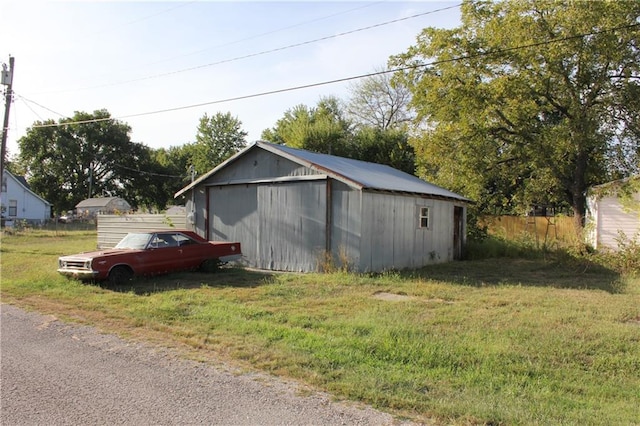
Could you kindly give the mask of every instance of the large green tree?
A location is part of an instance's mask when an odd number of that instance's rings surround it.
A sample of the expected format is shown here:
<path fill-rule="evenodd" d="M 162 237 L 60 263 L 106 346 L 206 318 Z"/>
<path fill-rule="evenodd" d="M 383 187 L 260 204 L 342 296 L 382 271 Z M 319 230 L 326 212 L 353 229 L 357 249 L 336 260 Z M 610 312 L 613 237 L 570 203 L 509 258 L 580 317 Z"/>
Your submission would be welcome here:
<path fill-rule="evenodd" d="M 73 209 L 77 203 L 86 198 L 98 196 L 121 196 L 135 206 L 137 199 L 131 199 L 139 174 L 139 163 L 146 158 L 148 148 L 141 144 L 132 143 L 129 137 L 130 127 L 124 123 L 112 119 L 106 110 L 98 110 L 93 113 L 77 112 L 73 117 L 62 119 L 57 122 L 50 120 L 35 123 L 18 142 L 20 150 L 18 161 L 20 170 L 24 172 L 32 189 L 52 203 L 57 212 Z"/>
<path fill-rule="evenodd" d="M 299 105 L 285 112 L 284 117 L 277 122 L 274 128 L 263 131 L 262 138 L 268 141 L 311 151 L 342 156 L 349 156 L 351 140 L 351 123 L 346 117 L 341 101 L 335 97 L 323 97 L 314 108 L 303 105 Z"/>
<path fill-rule="evenodd" d="M 237 117 L 233 117 L 230 112 L 224 113 L 219 112 L 212 116 L 205 114 L 200 118 L 196 136 L 196 141 L 193 148 L 192 160 L 198 174 L 202 174 L 207 172 L 239 151 L 246 146 L 246 138 L 248 133 L 242 129 L 242 123 Z"/>
<path fill-rule="evenodd" d="M 360 127 L 353 136 L 353 140 L 351 157 L 357 159 L 370 162 L 387 165 L 410 174 L 415 174 L 415 154 L 413 149 L 409 142 L 409 137 L 406 131 L 399 129 L 381 129 L 373 127 Z"/>
<path fill-rule="evenodd" d="M 179 203 L 174 198 L 174 194 L 189 183 L 191 177 L 190 170 L 191 158 L 188 151 L 184 149 L 185 145 L 178 147 L 151 149 L 145 150 L 138 160 L 135 172 L 137 176 L 134 185 L 128 193 L 129 198 L 136 201 L 136 205 L 141 209 L 152 211 L 162 211 L 169 205 Z"/>
<path fill-rule="evenodd" d="M 452 29 L 425 28 L 408 52 L 392 58 L 392 66 L 407 67 L 400 77 L 413 93 L 412 102 L 423 130 L 414 141 L 420 175 L 477 199 L 486 210 L 526 211 L 531 204 L 569 205 L 580 225 L 585 213 L 585 192 L 590 185 L 637 171 L 640 143 L 638 112 L 640 104 L 640 52 L 638 44 L 640 5 L 639 1 L 549 1 L 522 0 L 506 2 L 465 1 L 461 9 L 462 26 Z"/>
<path fill-rule="evenodd" d="M 333 96 L 321 99 L 315 107 L 299 105 L 285 112 L 284 117 L 279 120 L 274 128 L 263 131 L 262 138 L 268 141 L 297 148 L 387 165 L 411 174 L 415 174 L 415 157 L 413 148 L 408 141 L 408 133 L 404 129 L 404 125 L 394 112 L 390 112 L 391 116 L 385 114 L 384 124 L 376 125 L 364 119 L 355 125 L 349 118 L 343 102 Z M 382 92 L 374 91 L 368 92 L 371 97 L 379 97 L 379 100 L 370 100 L 371 103 L 384 103 L 388 92 L 384 89 Z M 368 116 L 375 122 L 375 111 L 363 112 L 363 117 Z M 360 100 L 364 100 L 364 93 L 359 93 Z"/>

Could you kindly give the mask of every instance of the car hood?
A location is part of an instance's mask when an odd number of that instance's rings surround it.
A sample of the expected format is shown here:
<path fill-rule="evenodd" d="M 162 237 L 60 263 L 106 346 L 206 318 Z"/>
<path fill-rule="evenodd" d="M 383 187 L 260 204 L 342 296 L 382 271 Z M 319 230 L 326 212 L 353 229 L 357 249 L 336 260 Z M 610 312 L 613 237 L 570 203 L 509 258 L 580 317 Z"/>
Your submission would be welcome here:
<path fill-rule="evenodd" d="M 81 253 L 72 255 L 68 255 L 60 257 L 60 259 L 77 259 L 90 260 L 96 258 L 108 257 L 115 256 L 122 254 L 130 254 L 135 253 L 141 250 L 129 249 L 106 249 L 104 250 L 100 250 L 88 252 Z"/>

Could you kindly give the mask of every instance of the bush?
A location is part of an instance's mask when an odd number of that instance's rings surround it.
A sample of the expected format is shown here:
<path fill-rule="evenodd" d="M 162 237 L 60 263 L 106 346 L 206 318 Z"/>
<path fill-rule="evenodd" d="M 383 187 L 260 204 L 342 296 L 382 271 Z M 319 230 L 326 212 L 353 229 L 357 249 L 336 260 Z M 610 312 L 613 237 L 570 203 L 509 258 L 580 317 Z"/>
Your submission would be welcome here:
<path fill-rule="evenodd" d="M 628 274 L 636 274 L 640 273 L 640 242 L 637 236 L 632 239 L 627 237 L 624 233 L 620 232 L 616 239 L 618 246 L 618 250 L 614 252 L 612 251 L 603 251 L 589 254 L 593 261 L 621 273 Z"/>

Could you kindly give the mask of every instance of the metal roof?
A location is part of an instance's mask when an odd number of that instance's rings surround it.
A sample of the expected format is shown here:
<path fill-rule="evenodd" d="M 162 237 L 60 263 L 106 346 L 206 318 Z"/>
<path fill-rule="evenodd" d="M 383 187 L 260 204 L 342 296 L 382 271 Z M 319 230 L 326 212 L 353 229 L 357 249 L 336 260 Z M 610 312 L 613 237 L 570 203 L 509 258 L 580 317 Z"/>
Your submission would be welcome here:
<path fill-rule="evenodd" d="M 112 201 L 120 198 L 118 197 L 98 197 L 86 199 L 78 203 L 75 207 L 78 208 L 105 207 Z"/>
<path fill-rule="evenodd" d="M 417 177 L 385 165 L 308 151 L 262 141 L 257 141 L 178 192 L 176 197 L 206 179 L 222 168 L 242 155 L 249 150 L 259 147 L 281 156 L 302 165 L 316 170 L 333 178 L 360 189 L 412 193 L 459 200 L 467 202 L 472 201 L 460 195 L 436 185 L 427 182 Z"/>
<path fill-rule="evenodd" d="M 279 151 L 285 153 L 289 156 L 303 161 L 306 166 L 317 169 L 347 183 L 354 185 L 362 189 L 366 189 L 397 192 L 406 192 L 470 201 L 465 197 L 443 188 L 425 181 L 417 177 L 385 165 L 297 149 L 285 146 L 261 142 L 256 143 L 272 151 Z"/>

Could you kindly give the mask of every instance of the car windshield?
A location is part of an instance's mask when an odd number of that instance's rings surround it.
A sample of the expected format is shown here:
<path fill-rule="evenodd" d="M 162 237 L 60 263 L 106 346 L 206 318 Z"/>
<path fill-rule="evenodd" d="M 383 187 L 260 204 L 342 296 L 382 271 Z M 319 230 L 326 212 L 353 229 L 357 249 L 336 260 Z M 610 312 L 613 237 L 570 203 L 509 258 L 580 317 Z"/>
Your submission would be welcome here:
<path fill-rule="evenodd" d="M 120 249 L 144 249 L 147 245 L 150 239 L 153 234 L 149 233 L 129 233 L 114 247 Z"/>

